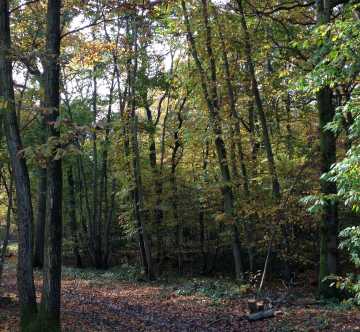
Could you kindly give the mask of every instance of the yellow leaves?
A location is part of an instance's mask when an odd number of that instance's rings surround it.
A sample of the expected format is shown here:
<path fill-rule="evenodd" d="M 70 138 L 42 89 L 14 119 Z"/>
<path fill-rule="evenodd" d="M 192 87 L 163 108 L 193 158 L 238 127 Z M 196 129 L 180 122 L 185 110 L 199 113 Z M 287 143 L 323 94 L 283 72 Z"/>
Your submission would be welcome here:
<path fill-rule="evenodd" d="M 82 43 L 76 51 L 74 56 L 69 66 L 76 67 L 92 67 L 96 64 L 104 60 L 104 56 L 112 52 L 116 49 L 116 44 L 111 42 L 106 42 L 93 41 L 87 42 Z"/>
<path fill-rule="evenodd" d="M 289 71 L 287 68 L 285 68 L 279 72 L 279 78 L 281 78 L 288 77 L 290 72 Z"/>

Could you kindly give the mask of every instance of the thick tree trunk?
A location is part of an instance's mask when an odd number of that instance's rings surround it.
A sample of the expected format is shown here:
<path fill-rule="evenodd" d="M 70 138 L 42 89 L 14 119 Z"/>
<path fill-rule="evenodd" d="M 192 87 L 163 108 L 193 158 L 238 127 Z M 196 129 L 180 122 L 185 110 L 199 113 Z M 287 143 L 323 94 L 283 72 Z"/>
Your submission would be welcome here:
<path fill-rule="evenodd" d="M 321 217 L 320 232 L 320 255 L 319 278 L 319 295 L 328 298 L 336 296 L 336 287 L 330 287 L 330 282 L 323 279 L 331 274 L 337 274 L 337 268 L 338 214 L 336 202 L 328 200 L 324 206 L 323 213 Z M 319 117 L 320 138 L 321 172 L 323 174 L 329 171 L 331 167 L 336 161 L 336 136 L 330 131 L 325 129 L 326 125 L 333 121 L 335 113 L 335 108 L 333 104 L 333 92 L 329 86 L 323 86 L 317 94 L 317 105 Z M 333 3 L 329 0 L 317 0 L 317 24 L 326 24 L 330 22 Z M 321 193 L 325 195 L 332 195 L 337 193 L 336 183 L 328 182 L 324 180 L 320 180 L 321 189 Z"/>
<path fill-rule="evenodd" d="M 46 204 L 47 182 L 47 169 L 39 165 L 38 170 L 38 179 L 37 200 L 35 226 L 35 243 L 34 248 L 33 267 L 43 269 L 44 257 L 45 233 L 46 213 Z M 47 140 L 46 127 L 46 123 L 45 118 L 43 114 L 40 114 L 40 133 L 39 137 L 40 144 L 46 144 Z M 45 91 L 44 78 L 39 69 L 35 69 L 35 76 L 39 82 L 40 88 L 43 91 Z M 43 95 L 40 99 L 40 104 L 41 110 L 45 108 Z"/>
<path fill-rule="evenodd" d="M 1 116 L 4 122 L 4 127 L 13 176 L 14 175 L 17 200 L 18 240 L 19 242 L 17 276 L 17 282 L 20 306 L 20 317 L 22 330 L 26 330 L 29 324 L 33 321 L 36 314 L 36 303 L 32 261 L 33 212 L 32 208 L 30 184 L 28 171 L 24 155 L 20 152 L 23 149 L 18 125 L 15 107 L 15 100 L 12 76 L 10 25 L 9 20 L 9 6 L 7 0 L 0 0 L 0 87 L 1 107 Z"/>
<path fill-rule="evenodd" d="M 57 149 L 59 148 L 60 130 L 57 124 L 60 114 L 59 110 L 60 98 L 60 67 L 59 63 L 60 47 L 60 20 L 61 0 L 48 0 L 47 9 L 46 52 L 44 72 L 45 95 L 44 102 L 48 112 L 46 117 L 48 134 L 49 141 L 53 141 L 52 154 L 48 161 L 47 170 L 47 196 L 45 242 L 45 258 L 44 256 L 43 286 L 40 321 L 41 327 L 47 331 L 60 331 L 60 308 L 61 286 L 62 240 L 62 164 L 61 157 L 57 157 Z"/>
<path fill-rule="evenodd" d="M 46 168 L 39 168 L 38 173 L 38 190 L 37 205 L 36 210 L 37 212 L 36 217 L 35 240 L 34 251 L 33 266 L 37 268 L 43 268 L 44 258 L 45 227 L 46 211 L 46 202 L 47 180 L 47 172 Z"/>
<path fill-rule="evenodd" d="M 337 204 L 333 201 L 328 200 L 325 206 L 321 217 L 320 232 L 320 256 L 319 279 L 319 292 L 322 297 L 334 297 L 334 287 L 329 287 L 329 281 L 325 282 L 323 280 L 326 276 L 337 273 L 338 222 Z M 317 101 L 319 114 L 320 136 L 321 170 L 322 175 L 329 171 L 331 167 L 336 161 L 336 139 L 334 134 L 328 130 L 324 129 L 326 125 L 332 121 L 335 114 L 335 109 L 332 103 L 332 90 L 328 87 L 324 87 L 317 93 Z M 321 194 L 328 195 L 336 194 L 337 190 L 335 183 L 324 180 L 320 180 L 321 184 Z"/>

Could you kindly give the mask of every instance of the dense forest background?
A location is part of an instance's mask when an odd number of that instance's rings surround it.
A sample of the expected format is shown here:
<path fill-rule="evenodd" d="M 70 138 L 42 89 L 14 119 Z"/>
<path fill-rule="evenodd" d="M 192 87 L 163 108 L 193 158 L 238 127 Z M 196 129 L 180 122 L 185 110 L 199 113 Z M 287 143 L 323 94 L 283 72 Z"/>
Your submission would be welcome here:
<path fill-rule="evenodd" d="M 359 100 L 360 44 L 360 6 L 358 2 L 337 0 L 295 1 L 220 0 L 182 1 L 58 0 L 38 1 L 0 0 L 0 91 L 1 125 L 0 158 L 0 236 L 3 241 L 0 259 L 0 280 L 8 277 L 2 273 L 9 243 L 18 243 L 17 283 L 23 331 L 58 330 L 60 323 L 61 265 L 104 270 L 120 265 L 140 266 L 143 280 L 156 280 L 170 275 L 193 276 L 229 276 L 242 284 L 251 283 L 259 294 L 270 280 L 282 280 L 289 288 L 303 278 L 318 286 L 317 294 L 323 298 L 347 298 L 359 304 L 360 231 L 359 227 L 360 191 L 360 115 Z M 42 304 L 36 306 L 33 268 L 43 269 Z"/>

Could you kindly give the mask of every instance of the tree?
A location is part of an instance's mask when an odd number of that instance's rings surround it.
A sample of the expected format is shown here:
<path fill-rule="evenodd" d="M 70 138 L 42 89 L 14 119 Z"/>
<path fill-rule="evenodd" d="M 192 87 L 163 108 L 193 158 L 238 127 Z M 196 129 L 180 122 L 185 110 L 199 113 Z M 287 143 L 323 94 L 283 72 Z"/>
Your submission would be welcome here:
<path fill-rule="evenodd" d="M 52 331 L 60 331 L 60 299 L 61 295 L 62 229 L 62 166 L 61 157 L 58 156 L 58 150 L 60 147 L 60 115 L 59 111 L 60 97 L 60 66 L 59 62 L 60 48 L 60 20 L 61 0 L 49 0 L 47 6 L 46 54 L 46 61 L 44 71 L 44 105 L 48 113 L 46 117 L 48 137 L 48 142 L 51 146 L 51 152 L 48 160 L 47 169 L 47 197 L 45 241 L 44 276 L 42 297 L 40 323 L 43 330 Z"/>
<path fill-rule="evenodd" d="M 1 108 L 1 114 L 3 121 L 12 171 L 14 178 L 17 201 L 18 239 L 19 243 L 18 256 L 17 283 L 19 295 L 21 327 L 25 331 L 34 318 L 37 312 L 32 263 L 32 255 L 33 217 L 29 176 L 27 167 L 25 157 L 22 153 L 22 141 L 20 135 L 15 105 L 15 98 L 12 75 L 12 62 L 10 30 L 9 13 L 9 4 L 7 0 L 0 0 L 0 86 Z"/>

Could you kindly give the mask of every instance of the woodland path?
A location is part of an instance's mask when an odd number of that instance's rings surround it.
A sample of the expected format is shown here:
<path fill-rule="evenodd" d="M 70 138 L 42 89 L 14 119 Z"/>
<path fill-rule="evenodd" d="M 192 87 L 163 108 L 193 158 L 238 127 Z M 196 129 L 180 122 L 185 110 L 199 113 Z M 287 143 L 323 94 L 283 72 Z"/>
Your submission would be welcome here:
<path fill-rule="evenodd" d="M 250 323 L 245 319 L 246 307 L 246 298 L 235 299 L 214 303 L 211 299 L 198 295 L 183 296 L 176 293 L 176 286 L 166 286 L 158 284 L 89 280 L 64 276 L 63 281 L 62 304 L 62 313 L 63 331 L 130 331 L 244 331 L 360 331 L 360 311 L 354 310 L 342 310 L 310 305 L 302 305 L 299 298 L 297 303 L 288 304 L 281 308 L 283 314 L 271 319 Z M 14 264 L 10 264 L 5 272 L 0 301 L 0 331 L 17 331 L 18 317 L 18 310 L 16 292 L 16 282 Z M 36 288 L 40 290 L 41 282 L 37 273 Z"/>

